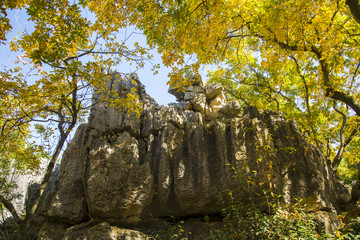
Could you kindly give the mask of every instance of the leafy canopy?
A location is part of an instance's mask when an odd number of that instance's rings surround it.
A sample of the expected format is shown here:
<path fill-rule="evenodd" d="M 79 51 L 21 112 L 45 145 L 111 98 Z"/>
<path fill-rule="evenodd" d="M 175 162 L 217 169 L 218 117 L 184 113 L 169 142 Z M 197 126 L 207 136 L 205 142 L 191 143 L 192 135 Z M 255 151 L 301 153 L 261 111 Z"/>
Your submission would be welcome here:
<path fill-rule="evenodd" d="M 35 72 L 35 81 L 31 85 L 20 67 L 1 71 L 2 78 L 1 93 L 8 102 L 1 101 L 1 117 L 2 135 L 5 142 L 11 136 L 19 135 L 19 140 L 28 138 L 30 122 L 40 121 L 61 123 L 58 127 L 62 133 L 72 129 L 75 123 L 83 117 L 90 104 L 88 96 L 90 85 L 101 91 L 105 91 L 109 69 L 125 59 L 137 63 L 141 68 L 148 50 L 137 44 L 131 50 L 124 41 L 118 39 L 121 29 L 134 24 L 146 34 L 149 46 L 157 48 L 165 65 L 173 67 L 169 84 L 183 86 L 186 79 L 180 78 L 186 73 L 197 73 L 201 67 L 210 65 L 215 71 L 209 71 L 210 81 L 222 83 L 227 90 L 228 97 L 239 99 L 243 105 L 254 105 L 261 109 L 268 108 L 284 112 L 288 117 L 296 119 L 303 130 L 333 163 L 333 169 L 337 168 L 344 157 L 351 164 L 358 162 L 359 140 L 358 134 L 360 113 L 358 72 L 359 66 L 359 28 L 344 0 L 332 1 L 308 0 L 282 0 L 262 1 L 258 0 L 226 1 L 207 0 L 149 1 L 91 0 L 69 1 L 24 0 L 10 1 L 2 0 L 0 25 L 2 32 L 0 41 L 4 42 L 11 27 L 7 15 L 9 10 L 24 7 L 35 29 L 29 33 L 25 32 L 10 44 L 11 50 L 21 52 L 20 60 L 26 62 Z M 132 111 L 138 111 L 140 105 L 132 91 L 126 100 L 118 100 L 115 105 L 125 106 Z M 94 14 L 94 18 L 88 19 L 84 11 Z M 49 131 L 38 125 L 37 129 L 44 133 Z M 10 149 L 4 148 L 4 157 Z"/>
<path fill-rule="evenodd" d="M 264 1 L 260 0 L 224 1 L 209 0 L 151 1 L 92 1 L 87 1 L 90 10 L 94 12 L 103 26 L 115 28 L 125 19 L 132 24 L 136 24 L 146 34 L 150 46 L 157 47 L 162 56 L 165 65 L 174 67 L 169 84 L 176 85 L 183 85 L 180 76 L 187 72 L 197 73 L 200 67 L 210 65 L 217 70 L 209 71 L 210 80 L 222 83 L 228 92 L 228 97 L 239 99 L 243 105 L 254 105 L 261 109 L 270 109 L 282 111 L 290 118 L 296 119 L 303 130 L 331 161 L 335 171 L 343 157 L 350 163 L 359 162 L 358 137 L 360 106 L 359 86 L 358 75 L 360 63 L 359 58 L 359 27 L 344 0 L 332 1 L 308 0 L 280 0 Z"/>
<path fill-rule="evenodd" d="M 16 222 L 21 223 L 19 216 L 11 204 L 12 197 L 10 194 L 14 186 L 9 182 L 13 173 L 20 174 L 37 170 L 40 162 L 44 159 L 49 162 L 37 196 L 34 204 L 23 222 L 25 227 L 30 221 L 31 217 L 36 211 L 37 205 L 56 162 L 68 137 L 75 126 L 87 116 L 88 110 L 92 105 L 99 103 L 90 101 L 93 88 L 100 92 L 107 92 L 107 85 L 113 75 L 110 69 L 123 61 L 131 61 L 141 68 L 151 56 L 147 54 L 147 49 L 135 43 L 133 47 L 127 45 L 126 35 L 122 40 L 122 29 L 116 28 L 106 28 L 102 25 L 88 13 L 84 1 L 75 1 L 61 0 L 57 1 L 37 0 L 0 1 L 1 12 L 0 25 L 1 29 L 0 41 L 13 51 L 18 53 L 17 66 L 10 69 L 6 68 L 0 69 L 0 169 L 0 200 L 11 212 Z M 6 34 L 12 29 L 7 14 L 16 8 L 25 8 L 31 29 L 20 34 L 12 42 L 6 42 Z M 135 91 L 131 90 L 124 99 L 110 97 L 112 106 L 128 109 L 130 113 L 140 114 L 141 106 Z M 32 141 L 33 137 L 56 140 L 45 143 Z"/>

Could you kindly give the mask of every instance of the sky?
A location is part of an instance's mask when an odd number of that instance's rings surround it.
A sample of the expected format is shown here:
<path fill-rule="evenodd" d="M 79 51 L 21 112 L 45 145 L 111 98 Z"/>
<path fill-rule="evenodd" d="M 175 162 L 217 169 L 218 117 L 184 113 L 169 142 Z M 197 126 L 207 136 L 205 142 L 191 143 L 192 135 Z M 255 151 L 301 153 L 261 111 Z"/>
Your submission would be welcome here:
<path fill-rule="evenodd" d="M 154 75 L 151 69 L 152 65 L 148 62 L 142 69 L 136 70 L 136 66 L 125 62 L 123 62 L 113 69 L 123 73 L 130 73 L 135 71 L 138 75 L 141 82 L 146 86 L 146 90 L 149 95 L 155 99 L 157 103 L 164 105 L 176 101 L 174 96 L 170 95 L 168 92 L 168 86 L 165 84 L 169 81 L 168 74 L 170 69 L 162 65 L 158 74 Z M 26 13 L 24 10 L 14 10 L 7 13 L 13 28 L 11 32 L 7 34 L 7 42 L 10 42 L 17 34 L 23 32 L 26 28 L 30 33 L 31 29 L 31 25 L 28 23 Z M 19 53 L 10 52 L 8 43 L 4 45 L 0 45 L 0 51 L 1 55 L 0 60 L 0 69 L 8 68 L 12 68 L 16 66 L 15 61 L 17 61 Z M 142 46 L 146 45 L 146 37 L 137 30 L 138 34 L 133 34 L 128 44 L 132 44 L 135 42 L 139 42 Z M 161 63 L 161 58 L 155 49 L 151 52 L 154 56 L 153 63 Z"/>
<path fill-rule="evenodd" d="M 160 72 L 154 76 L 152 69 L 152 64 L 148 63 L 147 62 L 143 68 L 137 70 L 135 64 L 131 65 L 125 61 L 121 63 L 113 69 L 121 73 L 127 74 L 136 71 L 139 77 L 139 80 L 145 85 L 147 94 L 154 98 L 157 103 L 161 105 L 166 105 L 173 102 L 176 102 L 176 97 L 168 93 L 168 87 L 166 84 L 169 80 L 168 74 L 171 70 L 162 65 L 158 72 Z M 8 18 L 10 19 L 10 23 L 12 27 L 12 31 L 6 35 L 7 40 L 6 44 L 0 44 L 0 70 L 11 69 L 19 65 L 14 62 L 18 60 L 18 56 L 22 53 L 10 51 L 8 43 L 25 30 L 32 31 L 32 26 L 27 20 L 27 16 L 25 10 L 13 10 L 8 12 Z M 133 34 L 131 39 L 129 39 L 129 44 L 133 44 L 135 42 L 139 42 L 141 46 L 146 46 L 146 37 L 137 30 L 138 34 Z M 29 142 L 35 141 L 37 144 L 42 145 L 48 141 L 37 137 L 36 132 L 33 125 L 31 128 L 34 133 L 33 138 L 31 138 Z M 161 63 L 161 57 L 155 50 L 151 50 L 154 57 L 152 61 L 153 64 Z M 30 70 L 30 66 L 20 64 L 24 70 L 23 74 L 26 75 Z M 29 81 L 37 81 L 36 76 L 29 76 L 29 73 L 26 78 Z M 50 140 L 50 147 L 52 142 L 54 145 L 57 140 L 56 135 L 54 135 L 52 140 Z M 129 29 L 129 33 L 135 29 Z M 68 141 L 72 139 L 71 135 L 68 140 Z M 48 151 L 52 151 L 51 146 Z"/>

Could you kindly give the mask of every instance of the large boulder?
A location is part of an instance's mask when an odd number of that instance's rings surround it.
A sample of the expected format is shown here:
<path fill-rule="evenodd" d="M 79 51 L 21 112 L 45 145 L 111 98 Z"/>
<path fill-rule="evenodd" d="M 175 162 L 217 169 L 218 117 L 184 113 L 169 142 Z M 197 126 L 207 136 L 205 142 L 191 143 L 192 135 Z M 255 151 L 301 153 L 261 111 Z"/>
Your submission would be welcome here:
<path fill-rule="evenodd" d="M 111 219 L 111 221 L 123 221 L 127 223 L 137 222 L 142 213 L 143 208 L 149 204 L 154 193 L 154 182 L 150 167 L 148 162 L 140 164 L 139 159 L 139 144 L 137 139 L 133 137 L 127 132 L 106 136 L 115 139 L 108 142 L 109 139 L 97 141 L 89 152 L 86 164 L 87 168 L 84 174 L 84 181 L 86 185 L 87 200 L 89 215 L 105 219 Z"/>
<path fill-rule="evenodd" d="M 181 106 L 183 106 L 184 110 L 190 110 L 201 113 L 206 121 L 209 121 L 215 119 L 219 116 L 219 110 L 223 109 L 226 105 L 228 109 L 234 105 L 227 105 L 227 101 L 224 94 L 222 85 L 218 83 L 212 83 L 205 86 L 200 78 L 196 76 L 188 76 L 185 78 L 189 79 L 189 86 L 185 86 L 185 92 L 178 88 L 174 88 L 170 87 L 168 92 L 174 95 Z"/>
<path fill-rule="evenodd" d="M 144 240 L 153 239 L 138 231 L 130 229 L 125 229 L 113 226 L 106 222 L 103 222 L 96 224 L 89 222 L 84 223 L 68 227 L 64 224 L 51 222 L 46 222 L 40 231 L 39 235 L 39 239 L 44 240 L 85 240 L 83 239 L 92 240 L 124 240 L 122 239 L 131 240 Z"/>
<path fill-rule="evenodd" d="M 350 202 L 350 195 L 341 185 L 327 163 L 326 159 L 317 148 L 309 144 L 294 121 L 285 119 L 282 115 L 276 112 L 267 111 L 260 113 L 254 108 L 246 108 L 241 116 L 238 102 L 226 102 L 223 90 L 218 84 L 205 87 L 200 83 L 188 87 L 184 95 L 178 98 L 188 101 L 192 108 L 188 110 L 183 103 L 173 104 L 169 106 L 159 106 L 146 94 L 136 75 L 130 75 L 122 79 L 114 79 L 108 83 L 108 88 L 119 92 L 120 97 L 125 96 L 124 89 L 136 88 L 140 100 L 144 105 L 144 110 L 140 117 L 122 110 L 111 108 L 107 102 L 98 102 L 102 97 L 100 93 L 93 95 L 95 104 L 91 111 L 88 123 L 79 127 L 74 139 L 64 155 L 57 188 L 50 205 L 43 215 L 49 219 L 68 224 L 80 224 L 88 220 L 126 226 L 133 226 L 157 217 L 185 217 L 200 216 L 220 213 L 225 204 L 236 201 L 254 201 L 261 207 L 263 203 L 260 195 L 270 192 L 281 197 L 281 203 L 288 205 L 297 203 L 298 199 L 303 199 L 308 211 L 326 211 L 334 214 L 340 203 Z M 202 99 L 206 109 L 201 106 L 195 107 L 195 99 Z M 107 224 L 100 227 L 109 229 Z M 210 116 L 206 106 L 212 111 Z"/>

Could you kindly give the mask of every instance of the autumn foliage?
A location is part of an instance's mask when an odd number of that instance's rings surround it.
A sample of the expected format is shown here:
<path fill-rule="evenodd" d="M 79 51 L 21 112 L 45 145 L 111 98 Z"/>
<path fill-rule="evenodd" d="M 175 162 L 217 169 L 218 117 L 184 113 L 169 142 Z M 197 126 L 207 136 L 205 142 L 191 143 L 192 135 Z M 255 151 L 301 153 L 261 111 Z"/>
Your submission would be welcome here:
<path fill-rule="evenodd" d="M 89 97 L 93 88 L 103 92 L 111 68 L 125 60 L 135 62 L 140 68 L 149 57 L 147 49 L 137 44 L 131 48 L 118 37 L 123 28 L 134 26 L 143 31 L 151 48 L 156 48 L 165 66 L 172 67 L 168 84 L 174 86 L 185 87 L 187 79 L 181 77 L 187 74 L 207 73 L 210 82 L 219 82 L 225 87 L 228 98 L 238 100 L 244 106 L 253 105 L 261 110 L 268 109 L 282 112 L 289 118 L 295 119 L 313 144 L 318 146 L 327 158 L 333 169 L 349 179 L 355 179 L 357 172 L 355 166 L 360 163 L 360 102 L 359 86 L 360 50 L 359 2 L 355 0 L 275 0 L 271 1 L 257 0 L 160 0 L 82 0 L 76 1 L 60 0 L 56 1 L 38 0 L 0 0 L 0 43 L 17 52 L 19 65 L 12 69 L 0 69 L 0 165 L 2 169 L 0 176 L 0 199 L 3 203 L 11 186 L 6 181 L 13 164 L 21 173 L 36 170 L 41 158 L 47 158 L 50 162 L 42 187 L 46 185 L 48 178 L 69 135 L 78 122 L 82 120 L 91 104 Z M 21 32 L 16 40 L 6 38 L 12 27 L 8 17 L 12 9 L 25 9 L 33 28 L 31 32 Z M 135 94 L 130 94 L 128 100 L 114 100 L 113 104 L 140 113 Z M 37 136 L 55 136 L 59 140 L 52 147 L 32 142 L 35 128 Z M 32 70 L 33 76 L 31 82 L 22 63 Z"/>
<path fill-rule="evenodd" d="M 283 112 L 290 118 L 296 119 L 304 133 L 308 135 L 313 144 L 317 145 L 327 157 L 334 170 L 338 169 L 340 163 L 353 165 L 359 161 L 359 139 L 358 135 L 360 111 L 359 94 L 359 26 L 353 14 L 357 12 L 356 8 L 350 8 L 353 1 L 313 1 L 309 0 L 271 1 L 244 0 L 240 1 L 195 1 L 118 1 L 88 1 L 89 6 L 103 26 L 121 26 L 117 20 L 126 18 L 129 23 L 137 25 L 146 34 L 149 45 L 158 49 L 165 65 L 174 67 L 168 84 L 182 86 L 181 76 L 187 73 L 197 73 L 202 69 L 211 69 L 208 73 L 210 81 L 222 83 L 227 90 L 229 98 L 239 99 L 243 105 L 253 105 L 261 109 L 271 109 Z M 356 172 L 347 170 L 347 174 L 354 175 Z"/>

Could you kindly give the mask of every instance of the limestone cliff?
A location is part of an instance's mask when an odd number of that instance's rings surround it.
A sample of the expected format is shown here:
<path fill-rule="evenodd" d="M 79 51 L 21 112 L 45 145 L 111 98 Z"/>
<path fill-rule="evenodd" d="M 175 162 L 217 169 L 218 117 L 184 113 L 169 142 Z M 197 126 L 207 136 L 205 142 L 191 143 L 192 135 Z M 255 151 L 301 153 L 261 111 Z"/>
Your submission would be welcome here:
<path fill-rule="evenodd" d="M 94 233 L 94 228 L 88 228 L 88 222 L 96 223 L 107 222 L 96 226 L 100 229 L 110 228 L 110 224 L 120 226 L 138 226 L 149 220 L 174 216 L 186 218 L 220 213 L 225 204 L 230 201 L 255 201 L 262 207 L 261 197 L 256 197 L 266 191 L 281 195 L 281 201 L 285 204 L 295 203 L 298 198 L 307 204 L 307 210 L 333 212 L 339 208 L 339 204 L 349 201 L 349 195 L 337 180 L 320 151 L 307 142 L 294 121 L 285 119 L 280 113 L 267 111 L 260 113 L 254 108 L 246 108 L 240 116 L 240 105 L 235 101 L 227 102 L 224 96 L 222 87 L 217 84 L 204 86 L 201 80 L 194 78 L 192 86 L 187 87 L 185 92 L 180 92 L 175 89 L 170 90 L 177 98 L 179 102 L 168 106 L 159 106 L 146 93 L 136 75 L 129 75 L 122 80 L 114 79 L 108 83 L 108 88 L 118 91 L 121 97 L 125 95 L 124 89 L 136 88 L 144 107 L 141 117 L 137 118 L 135 114 L 110 108 L 107 102 L 98 103 L 102 94 L 95 94 L 93 100 L 95 104 L 91 111 L 88 123 L 80 126 L 64 155 L 55 192 L 47 196 L 48 202 L 41 207 L 41 213 L 47 220 L 41 231 L 41 239 L 79 239 L 73 236 L 89 236 Z M 60 229 L 54 233 L 54 226 Z"/>

